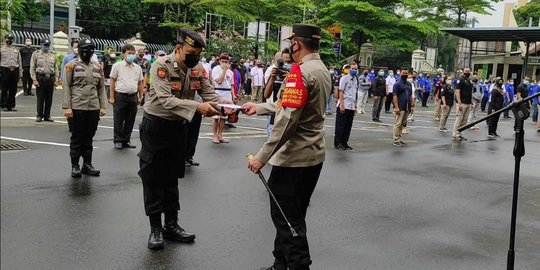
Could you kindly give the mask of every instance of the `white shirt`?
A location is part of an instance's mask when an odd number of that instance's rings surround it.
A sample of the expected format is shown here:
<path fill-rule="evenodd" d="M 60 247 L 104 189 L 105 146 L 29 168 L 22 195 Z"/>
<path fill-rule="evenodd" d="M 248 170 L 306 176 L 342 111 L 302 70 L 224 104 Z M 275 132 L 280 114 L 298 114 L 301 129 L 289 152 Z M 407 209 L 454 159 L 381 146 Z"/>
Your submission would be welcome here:
<path fill-rule="evenodd" d="M 207 63 L 202 62 L 204 63 L 202 63 L 204 70 L 205 68 L 206 74 L 209 76 L 207 77 L 211 77 L 211 71 L 212 73 L 211 64 Z M 212 78 L 206 78 L 209 80 Z"/>
<path fill-rule="evenodd" d="M 353 77 L 348 74 L 348 75 L 341 77 L 339 83 L 339 91 L 342 91 L 344 96 L 343 100 L 345 109 L 350 110 L 356 110 L 356 104 L 359 88 L 359 82 L 358 77 Z M 340 104 L 340 100 L 339 99 L 336 105 L 339 109 Z"/>
<path fill-rule="evenodd" d="M 252 83 L 255 86 L 263 86 L 264 84 L 264 76 L 263 69 L 259 67 L 256 66 L 251 69 Z"/>
<path fill-rule="evenodd" d="M 131 63 L 128 64 L 125 60 L 122 61 L 114 64 L 111 69 L 110 78 L 115 79 L 116 83 L 115 92 L 130 94 L 136 93 L 138 90 L 138 84 L 144 80 L 141 66 Z"/>
<path fill-rule="evenodd" d="M 233 80 L 234 74 L 229 68 L 226 72 L 225 77 L 221 84 L 217 83 L 216 81 L 220 76 L 222 72 L 222 69 L 220 65 L 216 65 L 212 70 L 211 75 L 212 80 L 211 80 L 213 85 L 216 90 L 225 89 L 231 89 L 233 84 Z"/>
<path fill-rule="evenodd" d="M 396 82 L 396 81 L 393 75 L 392 76 L 388 76 L 386 79 L 386 90 L 387 94 L 392 93 L 393 91 L 393 87 Z"/>

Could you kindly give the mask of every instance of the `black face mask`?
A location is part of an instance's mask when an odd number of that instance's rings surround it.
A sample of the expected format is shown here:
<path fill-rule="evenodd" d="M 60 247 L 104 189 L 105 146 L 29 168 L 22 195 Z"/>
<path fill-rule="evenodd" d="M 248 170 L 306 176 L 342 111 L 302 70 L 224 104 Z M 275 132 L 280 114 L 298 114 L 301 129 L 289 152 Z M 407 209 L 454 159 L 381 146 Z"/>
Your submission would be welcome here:
<path fill-rule="evenodd" d="M 192 68 L 194 67 L 198 64 L 200 59 L 200 55 L 190 54 L 185 54 L 185 58 L 184 63 L 188 68 Z"/>
<path fill-rule="evenodd" d="M 6 39 L 6 44 L 11 45 L 12 45 L 13 41 L 13 39 Z"/>
<path fill-rule="evenodd" d="M 88 64 L 89 63 L 94 52 L 94 50 L 92 49 L 84 49 L 78 53 L 82 61 Z"/>
<path fill-rule="evenodd" d="M 478 83 L 478 80 L 473 80 L 474 83 Z"/>
<path fill-rule="evenodd" d="M 296 50 L 293 50 L 294 43 L 293 45 L 292 43 L 289 47 L 291 62 L 295 62 L 295 58 L 294 60 L 293 55 L 295 53 L 300 49 Z"/>
<path fill-rule="evenodd" d="M 401 75 L 401 79 L 404 81 L 406 81 L 408 77 L 408 75 Z"/>
<path fill-rule="evenodd" d="M 471 74 L 472 73 L 467 73 L 469 72 L 465 73 L 464 72 L 464 76 L 467 78 L 469 78 Z"/>
<path fill-rule="evenodd" d="M 502 87 L 503 83 L 497 83 L 497 86 Z"/>

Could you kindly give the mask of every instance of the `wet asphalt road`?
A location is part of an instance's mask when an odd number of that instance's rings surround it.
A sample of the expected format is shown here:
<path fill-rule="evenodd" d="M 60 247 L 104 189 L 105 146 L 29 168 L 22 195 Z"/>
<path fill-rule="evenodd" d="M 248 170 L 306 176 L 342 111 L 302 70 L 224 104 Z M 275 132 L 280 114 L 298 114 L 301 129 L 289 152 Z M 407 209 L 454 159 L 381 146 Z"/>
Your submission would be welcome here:
<path fill-rule="evenodd" d="M 259 179 L 246 170 L 245 153 L 256 152 L 265 139 L 265 117 L 241 118 L 237 129 L 227 129 L 231 144 L 214 145 L 210 140 L 209 120 L 204 120 L 196 156 L 202 166 L 187 169 L 187 177 L 179 182 L 181 208 L 180 225 L 198 235 L 194 244 L 167 243 L 164 250 L 156 252 L 146 249 L 149 225 L 143 209 L 141 181 L 137 175 L 138 161 L 136 154 L 140 147 L 137 131 L 133 132 L 133 141 L 138 149 L 112 149 L 112 111 L 102 120 L 95 138 L 94 165 L 103 171 L 101 176 L 70 179 L 68 151 L 69 134 L 60 109 L 61 90 L 56 92 L 54 103 L 55 123 L 34 122 L 35 97 L 19 96 L 17 101 L 19 112 L 1 112 L 2 143 L 20 143 L 30 149 L 22 151 L 1 151 L 1 269 L 171 269 L 202 270 L 257 269 L 271 264 L 274 230 L 269 214 L 269 198 Z M 308 210 L 308 234 L 313 262 L 312 269 L 416 269 L 506 269 L 513 176 L 513 120 L 501 120 L 499 133 L 502 137 L 496 141 L 485 141 L 487 132 L 484 123 L 479 131 L 468 131 L 464 134 L 473 140 L 466 143 L 451 142 L 449 133 L 439 133 L 428 109 L 421 109 L 410 126 L 413 133 L 403 138 L 410 144 L 405 149 L 391 146 L 391 127 L 371 123 L 368 115 L 357 115 L 351 137 L 352 151 L 337 151 L 332 148 L 334 117 L 328 116 L 326 131 L 327 156 L 320 179 Z M 522 162 L 516 245 L 516 269 L 540 269 L 540 137 L 528 120 L 526 127 L 526 155 Z M 389 113 L 381 119 L 387 124 L 393 122 Z M 454 126 L 452 115 L 448 127 Z"/>

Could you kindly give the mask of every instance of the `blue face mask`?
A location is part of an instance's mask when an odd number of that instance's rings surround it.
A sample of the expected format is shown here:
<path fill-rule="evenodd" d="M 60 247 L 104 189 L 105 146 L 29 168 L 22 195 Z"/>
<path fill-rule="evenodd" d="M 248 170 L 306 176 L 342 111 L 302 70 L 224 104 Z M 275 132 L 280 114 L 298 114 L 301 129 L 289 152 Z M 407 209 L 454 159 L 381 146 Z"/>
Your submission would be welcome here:
<path fill-rule="evenodd" d="M 351 70 L 350 69 L 349 74 L 354 77 L 355 76 L 357 75 L 358 71 L 356 70 Z"/>
<path fill-rule="evenodd" d="M 42 50 L 47 51 L 51 50 L 50 49 L 50 45 L 48 43 L 47 45 L 43 44 L 42 46 Z"/>
<path fill-rule="evenodd" d="M 128 62 L 132 62 L 136 59 L 136 55 L 130 54 L 131 55 L 127 55 L 126 59 Z"/>

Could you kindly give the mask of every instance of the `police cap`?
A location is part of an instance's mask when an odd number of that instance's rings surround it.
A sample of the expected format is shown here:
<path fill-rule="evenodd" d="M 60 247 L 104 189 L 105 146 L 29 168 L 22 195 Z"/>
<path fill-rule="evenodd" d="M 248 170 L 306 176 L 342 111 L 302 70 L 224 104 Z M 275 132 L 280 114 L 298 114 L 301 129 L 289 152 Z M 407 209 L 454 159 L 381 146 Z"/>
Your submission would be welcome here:
<path fill-rule="evenodd" d="M 5 37 L 5 39 L 14 39 L 13 35 L 11 34 L 6 34 Z"/>
<path fill-rule="evenodd" d="M 290 36 L 285 39 L 291 39 L 295 37 L 298 37 L 310 39 L 317 41 L 321 39 L 320 33 L 321 35 L 321 28 L 317 26 L 308 24 L 294 24 L 292 28 L 292 31 Z"/>
<path fill-rule="evenodd" d="M 89 39 L 85 38 L 86 39 L 81 39 L 78 44 L 79 44 L 78 47 L 80 49 L 89 48 L 94 49 L 95 47 L 94 43 Z"/>
<path fill-rule="evenodd" d="M 41 40 L 41 44 L 50 44 L 50 40 L 47 38 L 42 38 Z"/>
<path fill-rule="evenodd" d="M 193 47 L 198 48 L 205 48 L 206 44 L 204 40 L 200 34 L 195 31 L 187 29 L 182 29 L 178 40 L 178 44 L 182 44 L 185 43 Z"/>

